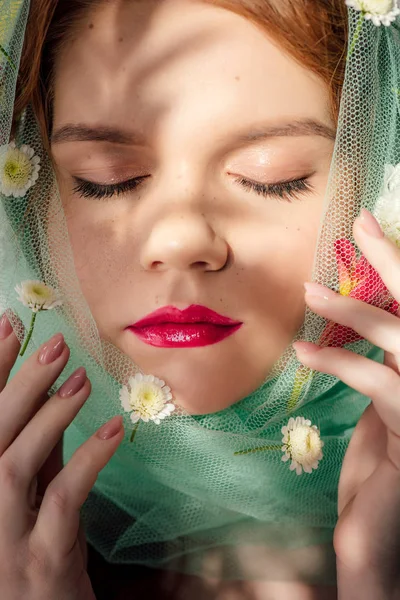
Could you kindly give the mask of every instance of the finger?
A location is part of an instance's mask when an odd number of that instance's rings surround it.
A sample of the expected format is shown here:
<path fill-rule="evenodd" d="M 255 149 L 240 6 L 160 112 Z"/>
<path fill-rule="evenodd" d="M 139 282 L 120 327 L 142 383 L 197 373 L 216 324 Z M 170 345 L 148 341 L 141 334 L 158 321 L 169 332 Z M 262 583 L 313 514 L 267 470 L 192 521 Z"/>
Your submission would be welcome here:
<path fill-rule="evenodd" d="M 350 441 L 342 466 L 339 485 L 338 506 L 339 516 L 344 508 L 358 492 L 363 483 L 375 470 L 386 453 L 387 437 L 387 432 L 386 427 L 377 413 L 373 403 L 371 403 L 366 409 L 358 422 Z"/>
<path fill-rule="evenodd" d="M 0 400 L 2 411 L 2 416 L 0 422 L 0 457 L 31 418 L 38 408 L 48 390 L 62 372 L 69 358 L 69 350 L 61 334 L 56 334 L 40 348 L 24 363 L 19 371 L 10 381 L 0 395 Z"/>
<path fill-rule="evenodd" d="M 68 463 L 47 488 L 31 537 L 33 543 L 40 547 L 51 549 L 54 560 L 62 560 L 71 550 L 76 542 L 79 528 L 80 510 L 95 482 L 99 473 L 109 461 L 124 437 L 123 420 L 121 416 L 116 416 L 103 426 L 81 446 L 77 449 Z"/>
<path fill-rule="evenodd" d="M 384 355 L 384 359 L 383 364 L 391 368 L 398 373 L 399 373 L 399 362 L 397 358 L 394 354 L 385 351 Z"/>
<path fill-rule="evenodd" d="M 30 527 L 30 509 L 35 509 L 37 496 L 44 496 L 46 488 L 62 467 L 62 457 L 58 456 L 54 452 L 55 447 L 61 448 L 60 441 L 64 431 L 75 417 L 90 394 L 90 383 L 87 378 L 85 370 L 81 368 L 67 380 L 58 393 L 49 400 L 36 414 L 2 455 L 0 463 L 0 481 L 3 485 L 0 501 L 1 513 L 7 515 L 7 520 L 2 525 L 3 531 L 9 540 L 19 540 Z M 75 393 L 62 397 L 63 389 L 74 389 Z M 48 463 L 44 473 L 39 479 L 37 476 L 44 464 Z M 53 462 L 48 462 L 53 451 Z"/>
<path fill-rule="evenodd" d="M 3 390 L 7 382 L 11 371 L 17 358 L 20 347 L 19 341 L 14 332 L 6 313 L 4 313 L 0 320 L 0 392 Z"/>
<path fill-rule="evenodd" d="M 365 579 L 370 575 L 373 579 L 378 573 L 381 581 L 397 581 L 398 575 L 398 559 L 400 547 L 400 521 L 398 517 L 400 505 L 400 473 L 389 460 L 382 460 L 379 466 L 363 484 L 361 492 L 346 507 L 335 531 L 334 544 L 336 554 L 352 570 L 353 574 L 362 573 Z M 371 594 L 370 598 L 386 598 L 395 597 L 390 594 L 385 596 Z M 365 596 L 356 594 L 353 598 L 362 598 Z"/>
<path fill-rule="evenodd" d="M 400 354 L 400 319 L 396 316 L 376 307 L 356 299 L 338 294 L 326 287 L 315 283 L 306 283 L 307 292 L 305 298 L 307 304 L 314 312 L 327 319 L 345 326 L 349 327 L 355 331 L 362 337 L 368 340 L 373 344 L 393 354 Z"/>
<path fill-rule="evenodd" d="M 61 438 L 51 452 L 49 456 L 40 470 L 37 476 L 37 494 L 43 497 L 47 488 L 50 483 L 63 468 L 63 436 Z"/>
<path fill-rule="evenodd" d="M 314 370 L 333 375 L 337 377 L 346 384 L 372 400 L 376 410 L 386 427 L 400 437 L 400 378 L 391 368 L 349 351 L 341 348 L 320 348 L 316 345 L 308 342 L 295 342 L 293 346 L 300 362 Z"/>
<path fill-rule="evenodd" d="M 81 367 L 72 374 L 56 394 L 50 398 L 44 406 L 39 410 L 4 453 L 1 459 L 19 465 L 19 474 L 21 486 L 25 485 L 25 490 L 27 491 L 33 479 L 42 467 L 52 451 L 61 438 L 65 430 L 70 424 L 78 413 L 89 396 L 91 389 L 90 383 L 87 378 L 85 369 Z M 70 394 L 65 394 L 65 390 L 71 390 Z"/>
<path fill-rule="evenodd" d="M 369 262 L 379 274 L 388 289 L 396 300 L 400 302 L 400 251 L 383 233 L 376 219 L 367 211 L 364 208 L 361 215 L 355 220 L 353 230 L 355 240 L 361 251 Z"/>

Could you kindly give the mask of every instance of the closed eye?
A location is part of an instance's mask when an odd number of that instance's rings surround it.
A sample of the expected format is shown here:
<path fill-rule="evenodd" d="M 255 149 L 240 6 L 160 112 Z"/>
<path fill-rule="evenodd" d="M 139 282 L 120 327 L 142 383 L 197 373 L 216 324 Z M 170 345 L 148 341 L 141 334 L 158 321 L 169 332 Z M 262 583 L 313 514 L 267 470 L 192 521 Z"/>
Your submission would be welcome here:
<path fill-rule="evenodd" d="M 312 191 L 313 187 L 309 181 L 309 176 L 299 179 L 269 184 L 264 184 L 241 177 L 235 178 L 235 182 L 239 184 L 248 191 L 252 191 L 265 197 L 276 197 L 280 200 L 290 202 L 298 197 L 299 194 Z M 107 199 L 133 191 L 139 187 L 151 175 L 145 175 L 114 184 L 99 184 L 82 179 L 74 176 L 75 184 L 73 191 L 84 198 Z"/>
<path fill-rule="evenodd" d="M 150 175 L 145 175 L 114 184 L 99 184 L 76 177 L 74 177 L 75 185 L 73 189 L 74 192 L 85 198 L 106 199 L 113 197 L 115 195 L 120 195 L 137 189 L 146 178 L 150 177 Z"/>
<path fill-rule="evenodd" d="M 235 182 L 239 184 L 247 190 L 256 192 L 258 194 L 267 197 L 275 197 L 283 201 L 290 202 L 294 199 L 298 199 L 298 196 L 302 193 L 313 191 L 313 187 L 309 180 L 310 175 L 306 177 L 294 180 L 279 182 L 271 184 L 264 184 L 241 177 L 235 178 Z"/>

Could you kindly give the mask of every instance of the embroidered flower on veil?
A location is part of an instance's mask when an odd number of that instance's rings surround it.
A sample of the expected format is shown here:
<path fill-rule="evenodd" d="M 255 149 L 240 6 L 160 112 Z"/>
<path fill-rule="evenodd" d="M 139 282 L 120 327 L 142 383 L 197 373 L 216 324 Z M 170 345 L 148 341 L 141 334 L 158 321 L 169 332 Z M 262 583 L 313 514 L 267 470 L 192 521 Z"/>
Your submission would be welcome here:
<path fill-rule="evenodd" d="M 51 287 L 40 281 L 36 280 L 27 280 L 16 286 L 15 289 L 18 295 L 18 300 L 33 312 L 29 330 L 19 356 L 23 356 L 25 352 L 32 335 L 37 315 L 39 312 L 51 310 L 63 304 L 63 303 L 57 292 Z"/>
<path fill-rule="evenodd" d="M 371 20 L 374 25 L 378 26 L 382 25 L 386 26 L 390 26 L 400 13 L 400 9 L 397 6 L 397 0 L 345 0 L 347 6 L 361 12 L 363 17 L 367 20 Z"/>
<path fill-rule="evenodd" d="M 27 145 L 22 145 L 19 149 L 13 141 L 7 145 L 0 147 L 0 193 L 8 197 L 12 196 L 16 198 L 23 197 L 26 193 L 36 182 L 39 176 L 40 164 L 40 158 L 36 156 L 33 149 Z"/>
<path fill-rule="evenodd" d="M 158 425 L 175 410 L 175 406 L 172 402 L 172 395 L 171 390 L 163 381 L 152 375 L 144 375 L 138 372 L 135 376 L 130 378 L 127 385 L 123 386 L 120 391 L 120 398 L 122 407 L 126 412 L 130 412 L 131 421 L 136 425 L 132 433 L 131 440 L 132 442 L 140 420 L 147 422 L 152 421 Z"/>
<path fill-rule="evenodd" d="M 29 280 L 23 282 L 15 287 L 15 290 L 18 294 L 18 298 L 24 305 L 32 310 L 32 312 L 36 313 L 43 310 L 50 310 L 62 304 L 62 302 L 57 293 L 54 289 L 40 281 L 34 280 Z"/>
<path fill-rule="evenodd" d="M 311 474 L 313 469 L 317 469 L 319 461 L 323 458 L 322 448 L 324 444 L 320 437 L 320 433 L 316 425 L 311 425 L 311 421 L 301 417 L 296 417 L 296 419 L 290 418 L 287 426 L 282 427 L 281 431 L 283 435 L 283 444 L 281 449 L 284 453 L 281 460 L 285 462 L 291 459 L 290 470 L 296 470 L 296 475 L 301 475 L 303 471 Z"/>

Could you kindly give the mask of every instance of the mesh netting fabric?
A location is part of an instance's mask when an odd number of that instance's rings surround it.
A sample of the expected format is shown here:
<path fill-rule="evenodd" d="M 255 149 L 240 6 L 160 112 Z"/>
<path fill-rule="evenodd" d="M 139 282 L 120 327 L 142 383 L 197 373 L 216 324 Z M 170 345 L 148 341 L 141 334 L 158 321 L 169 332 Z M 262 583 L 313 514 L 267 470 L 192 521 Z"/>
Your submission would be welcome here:
<path fill-rule="evenodd" d="M 149 422 L 138 429 L 134 444 L 129 443 L 129 434 L 101 474 L 82 511 L 89 540 L 109 562 L 141 564 L 229 578 L 273 578 L 331 582 L 335 580 L 332 538 L 337 516 L 337 488 L 342 461 L 352 432 L 369 400 L 330 376 L 314 373 L 301 366 L 290 345 L 263 385 L 248 397 L 222 412 L 195 417 L 179 410 L 159 425 Z M 71 350 L 71 358 L 61 380 L 81 365 L 85 366 L 93 387 L 92 395 L 64 436 L 65 460 L 106 420 L 122 412 L 118 390 L 139 368 L 115 348 L 101 339 L 76 277 L 64 213 L 50 159 L 46 154 L 35 118 L 28 107 L 17 124 L 15 139 L 17 146 L 28 144 L 42 160 L 38 181 L 22 198 L 0 197 L 0 307 L 7 312 L 21 341 L 32 314 L 18 302 L 14 287 L 23 280 L 38 279 L 63 292 L 64 306 L 39 316 L 29 348 L 30 353 L 57 331 L 62 331 Z M 378 27 L 364 19 L 360 30 L 360 13 L 349 9 L 349 50 L 335 147 L 315 261 L 314 280 L 344 293 L 392 311 L 393 301 L 383 289 L 379 278 L 359 255 L 352 236 L 352 225 L 362 206 L 373 210 L 384 183 L 385 165 L 400 163 L 400 35 L 397 22 L 388 27 Z M 26 0 L 1 0 L 0 11 L 0 146 L 10 142 L 16 80 L 29 4 Z M 281 427 L 299 414 L 318 426 L 324 443 L 324 456 L 317 470 L 298 478 L 282 461 L 282 451 L 271 449 L 235 455 L 237 451 L 282 445 Z M 381 361 L 382 353 L 348 329 L 327 323 L 307 309 L 303 325 L 295 338 L 345 347 Z M 128 416 L 124 415 L 127 432 L 132 428 Z"/>

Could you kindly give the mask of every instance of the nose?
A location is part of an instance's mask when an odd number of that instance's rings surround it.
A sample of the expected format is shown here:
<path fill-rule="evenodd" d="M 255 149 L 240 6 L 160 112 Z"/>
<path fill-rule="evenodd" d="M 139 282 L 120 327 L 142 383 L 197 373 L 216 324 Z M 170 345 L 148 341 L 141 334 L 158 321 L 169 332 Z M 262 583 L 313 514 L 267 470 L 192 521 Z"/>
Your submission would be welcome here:
<path fill-rule="evenodd" d="M 228 263 L 229 249 L 227 242 L 217 235 L 203 215 L 174 215 L 168 216 L 154 224 L 148 237 L 142 247 L 141 256 L 141 266 L 147 270 L 164 270 L 173 269 L 182 271 L 189 270 L 219 271 Z"/>

